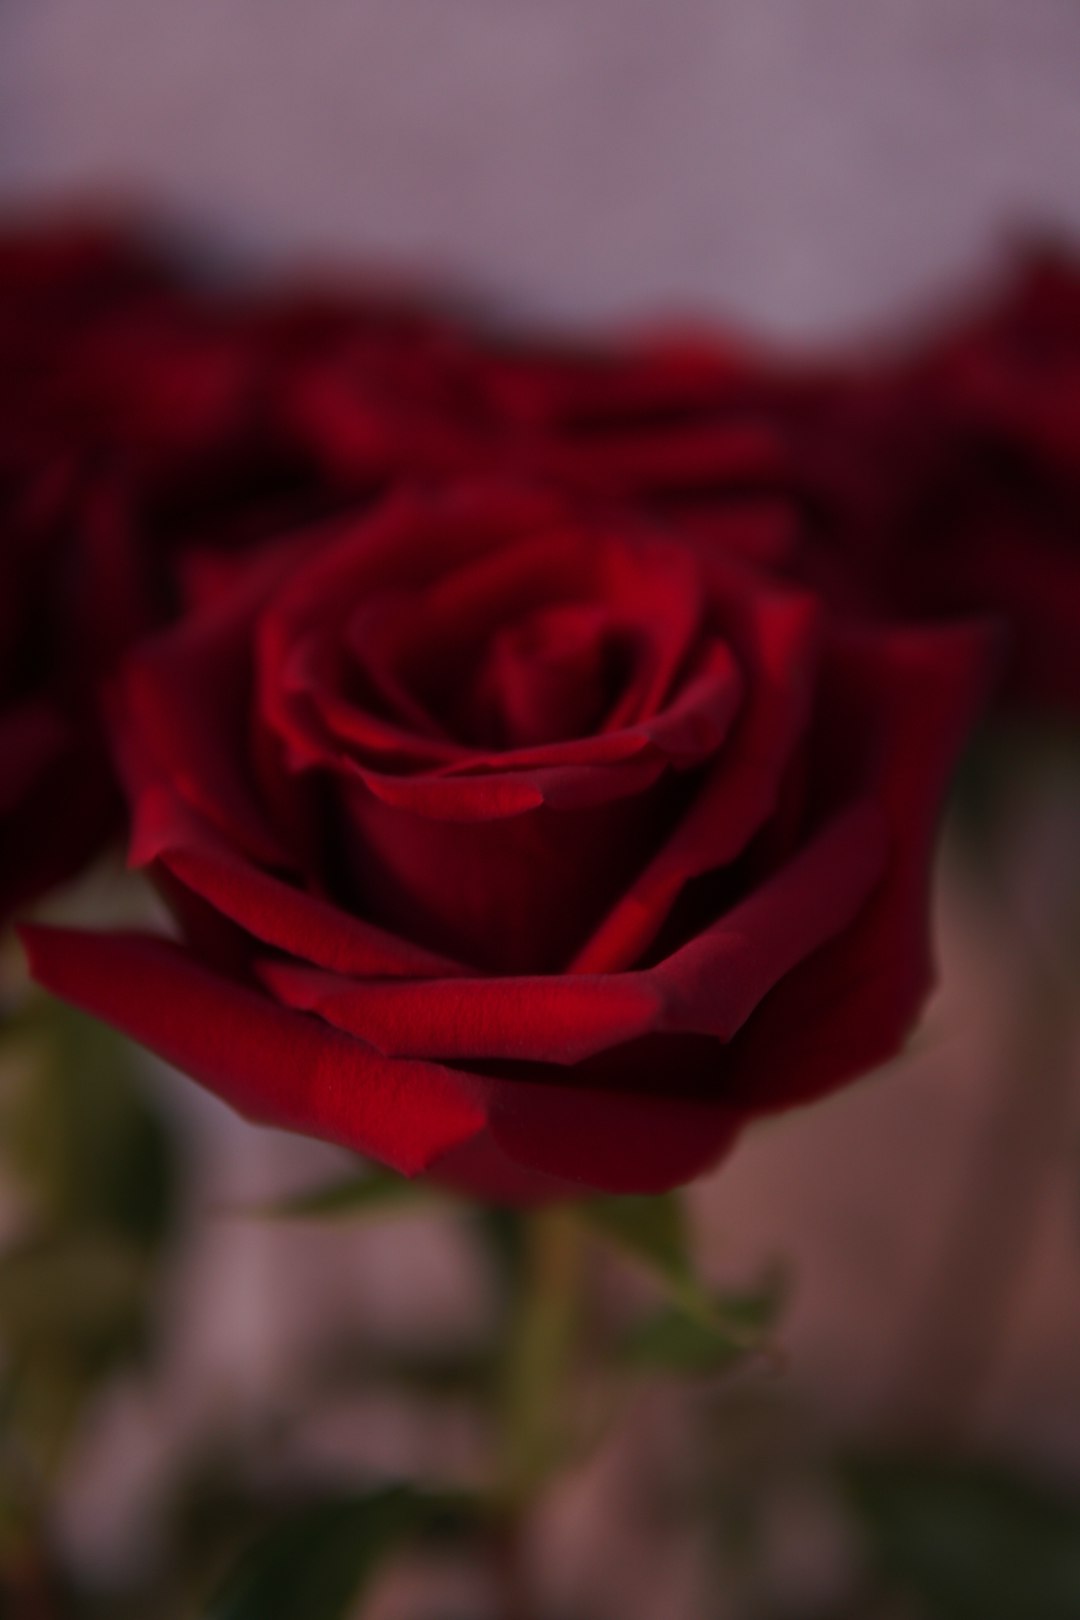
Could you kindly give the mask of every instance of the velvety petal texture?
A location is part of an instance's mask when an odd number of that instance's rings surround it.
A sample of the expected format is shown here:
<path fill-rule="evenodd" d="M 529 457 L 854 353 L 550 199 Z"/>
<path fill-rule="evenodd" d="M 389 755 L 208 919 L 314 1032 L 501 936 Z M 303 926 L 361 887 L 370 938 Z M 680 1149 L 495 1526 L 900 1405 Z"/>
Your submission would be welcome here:
<path fill-rule="evenodd" d="M 327 282 L 255 294 L 183 269 L 129 230 L 76 223 L 0 234 L 0 922 L 75 871 L 126 818 L 131 864 L 148 872 L 175 920 L 174 938 L 26 930 L 40 981 L 127 1031 L 253 1118 L 325 1138 L 480 1196 L 528 1202 L 592 1189 L 647 1193 L 680 1184 L 716 1162 L 751 1118 L 826 1093 L 896 1052 L 931 982 L 927 892 L 937 812 L 987 678 L 987 635 L 970 628 L 972 610 L 988 610 L 1011 629 L 1010 693 L 1031 704 L 1080 704 L 1080 282 L 1060 255 L 1040 254 L 999 304 L 885 363 L 798 367 L 709 331 L 651 332 L 559 345 L 493 330 L 413 288 Z"/>
<path fill-rule="evenodd" d="M 268 545 L 129 659 L 111 697 L 112 729 L 132 815 L 132 861 L 149 869 L 176 918 L 179 939 L 25 929 L 39 981 L 130 1033 L 254 1119 L 338 1141 L 409 1174 L 424 1172 L 479 1197 L 525 1202 L 594 1190 L 650 1193 L 684 1182 L 714 1164 L 754 1116 L 837 1086 L 896 1051 L 928 988 L 927 887 L 932 837 L 950 766 L 981 695 L 986 649 L 973 631 L 848 630 L 807 590 L 784 585 L 701 532 L 529 480 L 449 480 L 398 491 Z"/>

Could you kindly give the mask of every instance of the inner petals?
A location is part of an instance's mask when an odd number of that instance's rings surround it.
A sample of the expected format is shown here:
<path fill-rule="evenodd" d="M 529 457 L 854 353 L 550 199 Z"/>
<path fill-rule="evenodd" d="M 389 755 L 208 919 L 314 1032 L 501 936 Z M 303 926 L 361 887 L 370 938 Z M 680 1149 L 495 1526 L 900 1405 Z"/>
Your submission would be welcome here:
<path fill-rule="evenodd" d="M 498 631 L 474 681 L 471 703 L 474 733 L 500 748 L 539 746 L 583 736 L 600 727 L 622 683 L 627 651 L 605 608 L 598 604 L 572 603 L 549 607 Z"/>

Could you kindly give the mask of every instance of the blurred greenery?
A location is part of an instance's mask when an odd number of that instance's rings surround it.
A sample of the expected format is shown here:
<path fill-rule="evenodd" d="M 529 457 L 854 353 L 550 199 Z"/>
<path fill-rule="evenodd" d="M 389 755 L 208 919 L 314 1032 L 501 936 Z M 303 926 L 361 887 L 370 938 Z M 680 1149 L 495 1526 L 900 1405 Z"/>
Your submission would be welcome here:
<path fill-rule="evenodd" d="M 32 1044 L 29 1060 L 18 1065 L 2 1099 L 2 1150 L 6 1170 L 24 1189 L 33 1203 L 37 1225 L 56 1231 L 97 1229 L 150 1256 L 167 1242 L 173 1229 L 177 1206 L 178 1170 L 174 1138 L 136 1065 L 132 1048 L 109 1028 L 58 1002 L 41 1000 L 17 1027 L 15 1038 L 20 1045 Z"/>
<path fill-rule="evenodd" d="M 122 1039 L 57 1002 L 34 998 L 4 1030 L 0 1046 L 0 1178 L 11 1208 L 0 1263 L 0 1590 L 17 1591 L 41 1562 L 48 1537 L 52 1494 L 99 1391 L 123 1368 L 146 1360 L 155 1344 L 163 1260 L 177 1227 L 181 1171 L 175 1138 Z"/>
<path fill-rule="evenodd" d="M 750 1291 L 712 1290 L 697 1273 L 686 1206 L 679 1194 L 662 1196 L 591 1199 L 581 1206 L 583 1218 L 595 1232 L 647 1272 L 667 1298 L 666 1308 L 635 1324 L 620 1344 L 620 1360 L 640 1368 L 705 1372 L 725 1371 L 748 1353 L 766 1349 L 769 1334 L 779 1318 L 786 1291 L 785 1280 L 777 1270 Z"/>
<path fill-rule="evenodd" d="M 682 1200 L 675 1193 L 653 1197 L 610 1197 L 588 1200 L 582 1207 L 585 1219 L 600 1233 L 658 1277 L 664 1284 L 678 1290 L 694 1286 L 688 1224 Z"/>
<path fill-rule="evenodd" d="M 344 1620 L 358 1612 L 358 1604 L 384 1565 L 409 1538 L 468 1528 L 468 1499 L 433 1496 L 401 1484 L 311 1501 L 272 1522 L 248 1550 L 205 1609 L 205 1620 Z"/>
<path fill-rule="evenodd" d="M 247 1552 L 206 1609 L 206 1620 L 345 1620 L 381 1561 L 402 1538 L 414 1514 L 414 1495 L 405 1488 L 386 1490 L 366 1496 L 309 1503 L 293 1515 L 273 1524 Z"/>
<path fill-rule="evenodd" d="M 662 1526 L 700 1522 L 713 1546 L 725 1620 L 1076 1620 L 1080 1615 L 1080 1491 L 1035 1478 L 1004 1461 L 898 1454 L 880 1446 L 838 1451 L 780 1379 L 714 1379 L 773 1356 L 788 1290 L 779 1271 L 747 1287 L 716 1289 L 698 1275 L 687 1208 L 681 1198 L 600 1198 L 540 1214 L 475 1207 L 373 1167 L 247 1213 L 313 1221 L 387 1218 L 429 1206 L 465 1223 L 490 1265 L 496 1310 L 464 1344 L 425 1339 L 383 1347 L 345 1334 L 320 1347 L 266 1420 L 267 1450 L 252 1431 L 223 1424 L 216 1454 L 164 1460 L 163 1500 L 170 1506 L 160 1545 L 140 1568 L 94 1585 L 66 1566 L 52 1528 L 53 1504 L 85 1422 L 114 1378 L 146 1365 L 156 1347 L 162 1289 L 179 1226 L 184 1164 L 174 1129 L 125 1043 L 80 1015 L 37 999 L 0 1036 L 0 1154 L 7 1240 L 0 1252 L 0 1620 L 354 1620 L 388 1565 L 442 1537 L 486 1562 L 532 1498 L 603 1433 L 581 1392 L 635 1391 L 651 1379 L 688 1383 L 687 1401 L 715 1403 L 716 1421 L 695 1420 L 696 1441 L 708 1451 L 699 1476 L 655 1481 Z M 317 1481 L 283 1507 L 281 1473 L 260 1471 L 279 1434 L 360 1394 L 389 1390 L 414 1402 L 457 1403 L 495 1443 L 483 1496 L 431 1495 L 412 1485 L 377 1483 L 329 1491 Z M 802 1494 L 833 1518 L 843 1551 L 840 1588 L 825 1595 L 778 1585 L 775 1528 L 784 1503 Z M 589 1253 L 600 1245 L 647 1277 L 657 1298 L 627 1319 L 590 1286 Z"/>
<path fill-rule="evenodd" d="M 756 1289 L 711 1294 L 709 1315 L 688 1314 L 677 1307 L 666 1307 L 631 1324 L 618 1345 L 618 1360 L 637 1371 L 675 1373 L 690 1376 L 710 1376 L 731 1370 L 753 1353 L 767 1351 L 783 1307 L 785 1290 L 779 1277 L 769 1277 Z"/>
<path fill-rule="evenodd" d="M 864 1534 L 871 1564 L 886 1586 L 916 1599 L 928 1620 L 1075 1620 L 1080 1614 L 1080 1490 L 1037 1480 L 1002 1462 L 890 1455 L 856 1455 L 846 1460 L 841 1471 Z"/>
<path fill-rule="evenodd" d="M 398 1213 L 405 1207 L 434 1206 L 441 1200 L 438 1190 L 423 1181 L 412 1180 L 373 1164 L 356 1173 L 345 1175 L 331 1182 L 284 1197 L 261 1207 L 241 1212 L 247 1215 L 286 1219 L 357 1219 Z"/>

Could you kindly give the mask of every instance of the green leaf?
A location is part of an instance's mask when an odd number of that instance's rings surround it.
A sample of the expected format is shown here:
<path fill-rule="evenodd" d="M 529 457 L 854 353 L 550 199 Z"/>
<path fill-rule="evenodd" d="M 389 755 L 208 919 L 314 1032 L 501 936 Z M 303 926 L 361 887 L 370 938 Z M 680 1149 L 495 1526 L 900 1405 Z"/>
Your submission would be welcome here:
<path fill-rule="evenodd" d="M 240 1213 L 265 1218 L 304 1219 L 335 1219 L 377 1217 L 403 1209 L 433 1204 L 440 1200 L 440 1194 L 426 1183 L 415 1181 L 377 1167 L 371 1167 L 358 1174 L 345 1176 L 322 1186 L 307 1190 Z"/>
<path fill-rule="evenodd" d="M 614 1197 L 591 1200 L 583 1205 L 583 1214 L 590 1224 L 618 1247 L 666 1281 L 681 1287 L 693 1281 L 690 1259 L 688 1228 L 682 1203 L 676 1194 L 652 1197 Z"/>
<path fill-rule="evenodd" d="M 870 1543 L 871 1555 L 880 1576 L 897 1589 L 917 1599 L 931 1620 L 1073 1620 L 1080 1614 L 1080 1492 L 1055 1488 L 997 1465 L 907 1457 L 864 1456 L 848 1460 L 841 1471 Z"/>
<path fill-rule="evenodd" d="M 204 1611 L 204 1620 L 348 1620 L 382 1568 L 409 1537 L 427 1528 L 443 1506 L 403 1486 L 323 1500 L 306 1506 L 264 1532 L 243 1557 Z"/>
<path fill-rule="evenodd" d="M 705 1374 L 720 1372 L 762 1348 L 777 1317 L 785 1290 L 781 1275 L 768 1276 L 757 1289 L 740 1293 L 713 1292 L 694 1272 L 684 1206 L 678 1194 L 659 1197 L 603 1198 L 582 1205 L 582 1213 L 594 1230 L 651 1273 L 667 1297 L 667 1307 L 644 1318 L 626 1334 L 619 1349 L 620 1360 L 633 1368 Z"/>
<path fill-rule="evenodd" d="M 781 1291 L 776 1285 L 766 1285 L 759 1289 L 739 1294 L 718 1294 L 711 1297 L 709 1317 L 688 1314 L 677 1307 L 663 1309 L 644 1318 L 628 1331 L 619 1348 L 620 1360 L 635 1369 L 707 1376 L 726 1371 L 766 1346 L 781 1305 Z"/>
<path fill-rule="evenodd" d="M 714 1324 L 714 1306 L 708 1288 L 695 1274 L 691 1258 L 689 1230 L 682 1201 L 677 1193 L 653 1197 L 604 1198 L 587 1202 L 581 1207 L 584 1217 L 600 1235 L 649 1272 L 667 1295 L 672 1304 L 707 1327 Z"/>

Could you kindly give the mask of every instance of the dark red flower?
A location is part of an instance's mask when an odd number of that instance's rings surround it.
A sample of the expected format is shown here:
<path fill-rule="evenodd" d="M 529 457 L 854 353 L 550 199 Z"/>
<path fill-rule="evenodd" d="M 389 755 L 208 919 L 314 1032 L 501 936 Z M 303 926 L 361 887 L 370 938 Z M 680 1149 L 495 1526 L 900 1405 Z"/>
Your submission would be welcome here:
<path fill-rule="evenodd" d="M 780 378 L 773 397 L 816 520 L 793 566 L 840 605 L 889 617 L 948 617 L 977 611 L 995 615 L 1007 628 L 1009 649 L 1003 697 L 1025 707 L 1080 712 L 1080 271 L 1061 256 L 1030 259 L 1006 294 L 966 324 L 948 326 L 910 357 L 813 376 Z"/>
<path fill-rule="evenodd" d="M 787 465 L 783 422 L 760 395 L 757 370 L 747 354 L 709 334 L 638 336 L 592 345 L 519 342 L 413 309 L 398 310 L 396 321 L 358 324 L 333 345 L 309 355 L 281 393 L 291 430 L 321 460 L 331 481 L 352 490 L 433 475 L 485 475 L 492 469 L 566 490 L 598 512 L 629 508 L 707 535 L 715 530 L 725 546 L 757 561 L 778 566 L 790 558 L 796 541 L 793 511 L 783 489 Z"/>
<path fill-rule="evenodd" d="M 759 396 L 758 367 L 747 352 L 716 333 L 688 332 L 633 336 L 590 347 L 496 347 L 484 355 L 484 382 L 493 415 L 502 426 L 507 458 L 518 468 L 610 505 L 624 504 L 707 537 L 713 533 L 725 546 L 759 562 L 778 566 L 792 554 L 796 536 L 793 511 L 784 486 L 790 474 L 782 424 Z"/>
<path fill-rule="evenodd" d="M 98 322 L 160 296 L 164 276 L 151 255 L 119 232 L 95 226 L 67 225 L 61 228 L 27 227 L 0 235 L 0 921 L 16 906 L 74 872 L 101 841 L 118 806 L 93 696 L 108 635 L 106 606 L 95 591 L 94 547 L 81 541 L 88 532 L 83 502 L 87 461 L 53 406 L 53 387 L 66 359 Z"/>
<path fill-rule="evenodd" d="M 337 1141 L 411 1174 L 423 1171 L 482 1196 L 520 1200 L 590 1188 L 650 1192 L 683 1182 L 714 1162 L 753 1116 L 819 1095 L 894 1053 L 929 985 L 926 895 L 937 804 L 982 682 L 976 638 L 964 631 L 870 632 L 839 628 L 811 595 L 769 582 L 715 545 L 660 532 L 632 517 L 602 520 L 547 492 L 484 484 L 402 494 L 361 515 L 265 548 L 222 594 L 134 654 L 116 696 L 115 733 L 133 813 L 132 861 L 151 870 L 179 921 L 183 940 L 27 929 L 32 964 L 40 982 L 121 1027 L 254 1118 Z"/>
<path fill-rule="evenodd" d="M 394 480 L 420 480 L 444 469 L 440 437 L 453 436 L 446 413 L 427 436 L 412 424 L 435 413 L 427 378 L 444 324 L 388 292 L 296 289 L 271 296 L 236 296 L 172 276 L 140 242 L 117 229 L 66 225 L 29 228 L 0 237 L 0 577 L 0 721 L 0 765 L 5 775 L 4 848 L 0 862 L 0 916 L 78 864 L 104 836 L 111 770 L 97 722 L 96 689 L 137 638 L 174 618 L 188 600 L 222 589 L 239 557 L 293 526 L 378 495 Z M 321 405 L 346 361 L 354 384 L 348 470 L 336 466 Z M 365 444 L 357 443 L 355 415 L 359 398 L 369 400 Z M 53 767 L 46 773 L 42 705 L 48 710 Z M 66 859 L 44 858 L 42 845 L 66 847 Z M 28 701 L 38 719 L 32 728 L 22 715 Z"/>
<path fill-rule="evenodd" d="M 65 543 L 71 528 L 75 481 L 70 463 L 51 455 L 43 456 L 33 474 L 10 442 L 0 445 L 0 851 L 0 923 L 17 906 L 75 872 L 100 844 L 119 808 L 98 719 L 93 690 L 97 668 L 93 634 L 78 608 L 79 595 L 85 583 Z"/>

